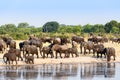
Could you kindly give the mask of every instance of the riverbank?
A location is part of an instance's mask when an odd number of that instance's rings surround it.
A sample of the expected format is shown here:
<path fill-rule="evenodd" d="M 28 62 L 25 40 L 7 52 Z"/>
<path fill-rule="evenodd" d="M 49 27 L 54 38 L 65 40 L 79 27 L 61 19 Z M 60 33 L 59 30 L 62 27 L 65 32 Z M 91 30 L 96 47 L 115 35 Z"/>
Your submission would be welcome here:
<path fill-rule="evenodd" d="M 43 59 L 42 57 L 38 58 L 37 59 L 35 55 L 34 65 L 43 64 L 54 64 L 69 63 L 94 63 L 103 62 L 107 62 L 106 59 L 107 58 L 99 58 L 93 57 L 93 54 L 86 54 L 88 55 L 79 54 L 79 57 L 77 57 L 71 58 L 73 57 L 67 58 L 61 58 L 63 59 L 59 58 L 57 59 L 53 58 L 49 58 L 51 57 Z M 116 60 L 114 61 L 113 58 L 114 57 L 110 57 L 112 58 L 110 62 L 115 62 L 120 62 L 120 44 L 108 42 L 109 43 L 104 43 L 104 46 L 107 47 L 114 47 L 116 51 Z M 5 65 L 6 65 L 3 61 L 2 56 L 3 58 L 3 54 L 0 54 L 0 66 Z M 18 61 L 18 65 L 28 65 L 24 62 L 26 61 Z M 21 41 L 16 41 L 17 43 L 17 44 Z M 78 52 L 81 52 L 79 50 L 78 48 Z M 44 44 L 45 47 L 47 44 Z M 18 45 L 17 46 L 18 49 Z M 15 62 L 14 63 L 15 65 Z"/>

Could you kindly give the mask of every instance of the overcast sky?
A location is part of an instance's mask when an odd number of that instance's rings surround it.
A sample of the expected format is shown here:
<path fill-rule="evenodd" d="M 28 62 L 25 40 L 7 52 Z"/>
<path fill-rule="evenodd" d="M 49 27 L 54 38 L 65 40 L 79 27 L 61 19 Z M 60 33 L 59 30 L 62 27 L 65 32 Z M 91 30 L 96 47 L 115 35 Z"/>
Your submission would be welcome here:
<path fill-rule="evenodd" d="M 33 26 L 39 27 L 46 23 L 46 22 L 51 21 L 56 21 L 60 23 L 60 24 L 73 25 L 77 25 L 82 24 L 80 25 L 91 24 L 105 24 L 105 23 L 110 21 L 111 20 L 118 20 L 116 21 L 120 22 L 120 0 L 0 0 L 0 25 L 12 23 L 17 25 L 18 23 L 25 22 L 29 23 L 31 25 L 35 25 Z"/>

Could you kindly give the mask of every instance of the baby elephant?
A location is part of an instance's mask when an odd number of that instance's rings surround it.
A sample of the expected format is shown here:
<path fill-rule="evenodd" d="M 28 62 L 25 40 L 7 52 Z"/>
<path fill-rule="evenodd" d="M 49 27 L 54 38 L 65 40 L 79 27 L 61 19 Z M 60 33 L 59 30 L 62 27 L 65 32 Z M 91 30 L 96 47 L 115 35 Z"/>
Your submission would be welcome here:
<path fill-rule="evenodd" d="M 29 64 L 32 62 L 33 65 L 34 63 L 34 57 L 32 56 L 27 56 L 25 57 L 25 61 L 28 65 Z"/>
<path fill-rule="evenodd" d="M 107 47 L 109 48 L 105 48 L 107 57 L 107 61 L 110 61 L 111 59 L 111 57 L 112 55 L 115 61 L 115 48 L 111 47 Z"/>
<path fill-rule="evenodd" d="M 14 60 L 16 63 L 17 64 L 16 56 L 15 53 L 5 53 L 3 56 L 3 61 L 7 64 L 8 61 L 10 65 L 10 61 L 12 61 L 12 65 Z"/>
<path fill-rule="evenodd" d="M 78 53 L 78 51 L 76 47 L 72 47 L 74 48 L 68 48 L 67 52 L 69 52 L 64 56 L 66 57 L 70 57 L 70 53 L 72 56 L 73 58 L 73 54 L 75 54 L 77 58 L 79 56 Z M 67 56 L 67 54 L 68 54 L 68 55 Z"/>
<path fill-rule="evenodd" d="M 54 57 L 53 52 L 50 47 L 43 47 L 42 50 L 43 54 L 43 58 L 45 58 L 45 54 L 47 54 L 47 58 L 49 53 L 51 56 L 52 59 Z"/>

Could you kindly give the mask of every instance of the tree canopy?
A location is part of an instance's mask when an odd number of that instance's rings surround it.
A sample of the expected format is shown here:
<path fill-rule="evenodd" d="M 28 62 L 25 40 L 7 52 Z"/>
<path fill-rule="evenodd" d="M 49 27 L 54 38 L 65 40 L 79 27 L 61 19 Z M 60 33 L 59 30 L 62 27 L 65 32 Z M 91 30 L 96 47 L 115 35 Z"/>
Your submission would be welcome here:
<path fill-rule="evenodd" d="M 58 22 L 54 21 L 49 22 L 45 23 L 42 27 L 37 27 L 29 25 L 27 22 L 23 22 L 18 24 L 18 26 L 17 26 L 14 24 L 5 24 L 0 26 L 0 35 L 8 35 L 14 38 L 15 39 L 27 39 L 30 34 L 34 34 L 40 36 L 38 37 L 43 36 L 44 36 L 44 32 L 45 34 L 46 32 L 52 34 L 52 33 L 56 35 L 56 33 L 72 33 L 76 34 L 87 33 L 107 33 L 120 34 L 120 23 L 115 20 L 111 20 L 111 21 L 106 23 L 105 25 L 101 24 L 88 24 L 81 26 L 83 25 L 71 25 L 59 24 Z"/>
<path fill-rule="evenodd" d="M 55 21 L 51 21 L 53 22 L 48 22 L 43 25 L 43 32 L 57 32 L 57 31 L 59 27 L 59 23 Z"/>

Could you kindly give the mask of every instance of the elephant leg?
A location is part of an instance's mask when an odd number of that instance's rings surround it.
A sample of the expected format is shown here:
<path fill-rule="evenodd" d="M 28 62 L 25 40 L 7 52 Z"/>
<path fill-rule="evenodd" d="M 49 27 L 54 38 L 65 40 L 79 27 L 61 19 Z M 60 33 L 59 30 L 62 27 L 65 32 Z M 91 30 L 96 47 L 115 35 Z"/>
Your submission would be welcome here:
<path fill-rule="evenodd" d="M 93 56 L 95 56 L 95 50 L 93 48 Z"/>
<path fill-rule="evenodd" d="M 111 56 L 108 54 L 107 57 L 107 61 L 110 61 Z"/>
<path fill-rule="evenodd" d="M 13 65 L 13 61 L 12 59 L 12 63 Z"/>
<path fill-rule="evenodd" d="M 40 54 L 42 57 L 42 51 L 40 47 L 39 48 Z"/>
<path fill-rule="evenodd" d="M 70 57 L 70 53 L 67 53 L 67 57 L 69 58 Z"/>
<path fill-rule="evenodd" d="M 74 58 L 73 53 L 70 53 L 72 54 L 72 58 L 73 56 Z"/>
<path fill-rule="evenodd" d="M 5 64 L 7 64 L 7 60 L 6 59 Z"/>
<path fill-rule="evenodd" d="M 53 58 L 53 54 L 51 52 L 50 56 L 51 54 L 51 58 Z"/>
<path fill-rule="evenodd" d="M 64 58 L 67 58 L 68 55 L 67 54 L 66 52 Z"/>
<path fill-rule="evenodd" d="M 48 59 L 48 55 L 47 53 L 47 57 Z"/>
<path fill-rule="evenodd" d="M 21 61 L 23 61 L 23 59 L 20 55 Z"/>
<path fill-rule="evenodd" d="M 10 61 L 9 59 L 9 63 L 10 65 Z"/>
<path fill-rule="evenodd" d="M 6 62 L 4 58 L 3 59 L 6 64 L 7 64 L 8 60 L 7 56 L 6 58 Z"/>
<path fill-rule="evenodd" d="M 25 54 L 23 49 L 23 57 L 25 57 Z"/>
<path fill-rule="evenodd" d="M 89 48 L 89 53 L 90 55 L 90 51 L 91 51 Z"/>
<path fill-rule="evenodd" d="M 19 58 L 18 56 L 18 62 L 19 60 L 20 56 Z"/>
<path fill-rule="evenodd" d="M 115 61 L 115 55 L 113 56 L 114 58 Z"/>
<path fill-rule="evenodd" d="M 32 60 L 33 65 L 34 64 L 34 60 Z"/>
<path fill-rule="evenodd" d="M 38 59 L 39 57 L 38 53 L 37 52 L 36 55 Z"/>
<path fill-rule="evenodd" d="M 54 57 L 53 53 L 50 53 L 52 59 Z"/>
<path fill-rule="evenodd" d="M 61 53 L 62 52 L 59 52 L 60 58 L 62 58 Z"/>
<path fill-rule="evenodd" d="M 26 62 L 28 65 L 29 60 L 27 58 Z"/>
<path fill-rule="evenodd" d="M 82 55 L 82 43 L 80 43 L 80 49 Z"/>
<path fill-rule="evenodd" d="M 84 56 L 86 53 L 86 49 L 84 47 Z"/>
<path fill-rule="evenodd" d="M 54 55 L 52 52 L 52 57 L 53 59 Z"/>
<path fill-rule="evenodd" d="M 9 59 L 7 57 L 5 63 L 7 64 L 9 61 Z"/>
<path fill-rule="evenodd" d="M 28 60 L 29 65 L 30 64 L 30 60 Z"/>
<path fill-rule="evenodd" d="M 78 57 L 78 53 L 76 51 L 75 55 L 76 53 L 76 57 Z"/>
<path fill-rule="evenodd" d="M 43 51 L 43 58 L 45 58 L 45 53 Z"/>
<path fill-rule="evenodd" d="M 106 54 L 104 52 L 104 58 L 106 58 Z"/>
<path fill-rule="evenodd" d="M 99 53 L 97 51 L 97 58 L 99 58 Z"/>
<path fill-rule="evenodd" d="M 55 53 L 56 55 L 56 60 L 57 58 L 57 52 Z"/>
<path fill-rule="evenodd" d="M 17 60 L 15 60 L 16 62 L 17 65 Z"/>
<path fill-rule="evenodd" d="M 61 58 L 62 58 L 62 53 L 61 52 L 59 53 Z"/>
<path fill-rule="evenodd" d="M 102 57 L 102 53 L 100 53 L 101 55 L 101 59 Z"/>

